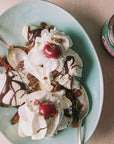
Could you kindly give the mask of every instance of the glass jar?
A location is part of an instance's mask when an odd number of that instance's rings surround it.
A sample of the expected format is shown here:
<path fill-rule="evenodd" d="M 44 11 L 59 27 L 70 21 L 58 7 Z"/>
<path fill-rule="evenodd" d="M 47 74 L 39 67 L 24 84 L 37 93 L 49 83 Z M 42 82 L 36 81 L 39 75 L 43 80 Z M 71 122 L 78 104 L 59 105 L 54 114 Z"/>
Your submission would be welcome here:
<path fill-rule="evenodd" d="M 102 42 L 104 46 L 108 52 L 113 58 L 114 56 L 114 14 L 109 20 L 108 22 L 103 25 L 102 30 L 101 36 Z"/>

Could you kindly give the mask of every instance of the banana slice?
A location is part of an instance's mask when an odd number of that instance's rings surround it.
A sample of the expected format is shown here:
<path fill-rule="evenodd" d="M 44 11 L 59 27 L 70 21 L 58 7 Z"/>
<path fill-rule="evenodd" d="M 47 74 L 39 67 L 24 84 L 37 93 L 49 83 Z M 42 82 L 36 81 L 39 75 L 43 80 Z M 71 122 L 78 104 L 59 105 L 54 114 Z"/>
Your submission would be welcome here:
<path fill-rule="evenodd" d="M 41 90 L 46 91 L 52 91 L 54 87 L 51 85 L 47 83 L 44 84 L 44 83 L 39 82 L 39 87 L 40 85 Z"/>
<path fill-rule="evenodd" d="M 29 27 L 29 25 L 25 25 L 22 30 L 22 34 L 26 41 L 28 41 L 28 29 L 30 26 L 30 31 L 31 31 L 38 28 L 38 27 L 30 25 Z"/>
<path fill-rule="evenodd" d="M 24 133 L 20 126 L 21 120 L 19 120 L 18 129 L 18 133 L 20 137 L 27 137 Z"/>

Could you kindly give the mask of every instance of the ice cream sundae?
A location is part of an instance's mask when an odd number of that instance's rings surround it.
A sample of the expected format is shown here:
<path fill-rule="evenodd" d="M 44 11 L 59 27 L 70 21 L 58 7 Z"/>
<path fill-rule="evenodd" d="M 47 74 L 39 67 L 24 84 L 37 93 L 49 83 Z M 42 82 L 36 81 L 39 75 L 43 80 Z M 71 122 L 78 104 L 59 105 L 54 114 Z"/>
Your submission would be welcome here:
<path fill-rule="evenodd" d="M 82 75 L 83 64 L 81 59 L 77 53 L 71 49 L 73 43 L 70 37 L 63 32 L 61 32 L 54 27 L 47 25 L 44 23 L 40 23 L 40 26 L 25 25 L 22 30 L 22 34 L 26 41 L 26 47 L 19 47 L 26 53 L 26 57 L 24 61 L 20 61 L 18 65 L 18 71 L 13 70 L 6 60 L 4 56 L 0 58 L 0 66 L 5 68 L 5 72 L 0 75 L 0 81 L 1 79 L 0 88 L 0 106 L 11 106 L 18 107 L 18 111 L 14 116 L 11 121 L 12 125 L 18 122 L 18 132 L 19 136 L 24 137 L 31 137 L 33 140 L 40 139 L 47 137 L 52 137 L 60 131 L 66 128 L 71 124 L 73 128 L 78 126 L 78 122 L 79 118 L 78 116 L 80 111 L 83 106 L 77 98 L 81 95 L 80 88 L 80 79 Z"/>

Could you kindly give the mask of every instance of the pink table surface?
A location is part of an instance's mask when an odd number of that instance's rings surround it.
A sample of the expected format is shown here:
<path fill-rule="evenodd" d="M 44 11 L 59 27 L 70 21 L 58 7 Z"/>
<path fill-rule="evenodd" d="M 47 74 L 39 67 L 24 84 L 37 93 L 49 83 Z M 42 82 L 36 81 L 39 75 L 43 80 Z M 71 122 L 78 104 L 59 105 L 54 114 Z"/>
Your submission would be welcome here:
<path fill-rule="evenodd" d="M 48 0 L 62 7 L 74 16 L 80 23 L 88 34 L 91 40 L 92 41 L 98 55 L 101 65 L 103 73 L 104 81 L 104 102 L 101 117 L 98 125 L 93 135 L 87 143 L 88 144 L 114 144 L 114 59 L 105 52 L 103 47 L 100 41 L 100 33 L 102 25 L 114 14 L 114 0 Z M 0 14 L 1 14 L 7 9 L 13 5 L 21 1 L 22 0 L 0 0 Z M 0 144 L 9 144 L 9 143 L 0 133 Z"/>

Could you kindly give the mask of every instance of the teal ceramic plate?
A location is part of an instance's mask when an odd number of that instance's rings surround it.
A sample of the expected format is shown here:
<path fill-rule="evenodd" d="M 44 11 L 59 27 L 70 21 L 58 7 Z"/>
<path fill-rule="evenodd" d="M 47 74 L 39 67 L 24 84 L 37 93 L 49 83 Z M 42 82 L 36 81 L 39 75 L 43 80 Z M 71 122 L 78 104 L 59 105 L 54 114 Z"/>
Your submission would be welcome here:
<path fill-rule="evenodd" d="M 84 64 L 83 73 L 82 84 L 85 88 L 87 92 L 89 98 L 90 108 L 89 113 L 86 119 L 84 120 L 82 130 L 82 137 L 84 138 L 84 142 L 85 142 L 90 138 L 93 133 L 94 132 L 99 120 L 101 112 L 103 101 L 103 80 L 102 73 L 99 61 L 94 48 L 89 38 L 86 33 L 81 26 L 71 15 L 61 8 L 51 3 L 43 1 L 31 0 L 33 1 L 26 1 L 19 4 L 15 6 L 8 10 L 0 16 L 0 32 L 7 41 L 8 44 L 13 45 L 11 44 L 20 45 L 24 45 L 25 41 L 21 34 L 21 31 L 24 25 L 27 24 L 39 25 L 40 22 L 45 22 L 49 24 L 53 25 L 58 29 L 65 32 L 70 36 L 73 41 L 73 49 L 77 51 L 82 59 Z M 0 108 L 0 130 L 4 135 L 13 144 L 59 144 L 57 143 L 64 144 L 76 144 L 77 142 L 77 129 L 68 128 L 54 137 L 50 139 L 44 139 L 39 141 L 33 141 L 32 142 L 30 138 L 20 138 L 18 135 L 17 129 L 17 125 L 12 126 L 11 124 L 10 126 L 10 120 L 16 110 L 15 108 Z M 7 51 L 5 47 L 0 42 L 0 55 L 6 55 Z"/>

